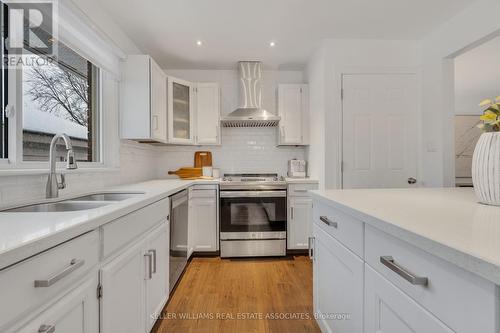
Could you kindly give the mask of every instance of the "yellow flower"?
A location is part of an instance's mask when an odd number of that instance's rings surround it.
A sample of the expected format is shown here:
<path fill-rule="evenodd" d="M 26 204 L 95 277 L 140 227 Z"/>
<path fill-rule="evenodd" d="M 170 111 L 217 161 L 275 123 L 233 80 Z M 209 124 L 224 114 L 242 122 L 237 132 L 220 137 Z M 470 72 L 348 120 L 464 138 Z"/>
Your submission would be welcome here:
<path fill-rule="evenodd" d="M 489 99 L 486 99 L 484 100 L 478 105 L 482 107 L 491 105 L 492 103 L 493 102 Z"/>
<path fill-rule="evenodd" d="M 487 122 L 492 122 L 497 120 L 497 116 L 494 112 L 490 111 L 486 111 L 484 115 L 480 116 L 480 119 Z"/>

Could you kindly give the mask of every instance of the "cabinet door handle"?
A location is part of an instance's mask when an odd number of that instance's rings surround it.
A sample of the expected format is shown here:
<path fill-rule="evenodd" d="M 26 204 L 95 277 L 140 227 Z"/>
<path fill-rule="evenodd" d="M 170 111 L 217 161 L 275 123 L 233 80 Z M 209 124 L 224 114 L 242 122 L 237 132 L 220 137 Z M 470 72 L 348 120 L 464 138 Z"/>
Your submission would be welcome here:
<path fill-rule="evenodd" d="M 55 326 L 53 325 L 41 325 L 38 330 L 38 333 L 54 333 L 55 331 Z"/>
<path fill-rule="evenodd" d="M 320 220 L 327 225 L 333 227 L 337 229 L 338 227 L 338 223 L 334 221 L 332 221 L 325 216 L 320 216 Z"/>
<path fill-rule="evenodd" d="M 291 218 L 293 221 L 294 217 L 294 208 L 295 207 L 291 206 Z"/>
<path fill-rule="evenodd" d="M 314 258 L 314 251 L 313 251 L 315 239 L 314 237 L 309 237 L 308 240 L 308 251 L 309 257 L 312 261 Z"/>
<path fill-rule="evenodd" d="M 144 254 L 144 257 L 148 259 L 148 274 L 147 279 L 151 280 L 152 278 L 152 274 L 153 274 L 152 270 L 153 262 L 153 257 L 152 253 L 148 253 Z"/>
<path fill-rule="evenodd" d="M 407 281 L 414 285 L 420 285 L 424 286 L 428 285 L 428 277 L 420 277 L 416 276 L 404 268 L 398 265 L 394 260 L 392 256 L 380 256 L 380 262 L 384 265 Z"/>
<path fill-rule="evenodd" d="M 284 139 L 285 135 L 285 130 L 283 126 L 280 126 L 280 131 L 281 137 L 283 137 Z"/>
<path fill-rule="evenodd" d="M 153 115 L 153 130 L 158 130 L 159 125 L 158 124 L 158 117 L 157 115 Z"/>
<path fill-rule="evenodd" d="M 157 270 L 157 253 L 156 249 L 152 249 L 148 251 L 148 252 L 152 254 L 152 263 L 153 261 L 152 269 L 152 273 L 155 274 Z"/>
<path fill-rule="evenodd" d="M 40 288 L 49 287 L 70 274 L 79 268 L 84 265 L 85 261 L 83 260 L 72 259 L 69 265 L 65 268 L 64 269 L 45 280 L 35 280 L 34 283 L 34 287 L 36 288 Z"/>

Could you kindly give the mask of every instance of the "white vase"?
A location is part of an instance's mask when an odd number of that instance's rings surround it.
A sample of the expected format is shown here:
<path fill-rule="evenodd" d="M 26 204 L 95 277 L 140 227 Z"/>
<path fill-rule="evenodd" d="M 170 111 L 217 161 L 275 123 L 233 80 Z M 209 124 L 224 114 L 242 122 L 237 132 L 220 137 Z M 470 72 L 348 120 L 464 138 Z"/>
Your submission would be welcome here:
<path fill-rule="evenodd" d="M 481 135 L 474 151 L 472 166 L 472 175 L 474 188 L 475 192 L 481 203 L 492 205 L 500 206 L 500 132 L 488 132 Z"/>

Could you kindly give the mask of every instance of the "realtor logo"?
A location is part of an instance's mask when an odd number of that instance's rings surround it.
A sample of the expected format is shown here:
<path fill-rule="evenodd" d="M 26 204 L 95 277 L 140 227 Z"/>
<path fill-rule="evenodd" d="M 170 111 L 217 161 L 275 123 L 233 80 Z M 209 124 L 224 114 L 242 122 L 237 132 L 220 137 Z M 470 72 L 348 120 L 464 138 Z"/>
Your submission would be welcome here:
<path fill-rule="evenodd" d="M 56 46 L 56 36 L 57 26 L 55 18 L 55 14 L 56 2 L 49 0 L 38 0 L 34 1 L 26 0 L 22 1 L 14 0 L 2 1 L 5 4 L 3 8 L 7 15 L 3 14 L 7 21 L 4 26 L 7 30 L 6 38 L 4 39 L 5 47 L 8 56 L 32 54 L 41 54 L 49 56 L 55 56 Z"/>

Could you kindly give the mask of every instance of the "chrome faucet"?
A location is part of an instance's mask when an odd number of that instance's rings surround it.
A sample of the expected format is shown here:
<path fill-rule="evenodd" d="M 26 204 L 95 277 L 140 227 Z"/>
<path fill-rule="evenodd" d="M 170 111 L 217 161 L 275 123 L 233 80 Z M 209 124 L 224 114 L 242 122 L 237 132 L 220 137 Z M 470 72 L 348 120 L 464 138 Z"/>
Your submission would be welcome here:
<path fill-rule="evenodd" d="M 46 190 L 46 198 L 58 198 L 58 189 L 64 189 L 66 186 L 65 180 L 65 176 L 61 173 L 61 182 L 59 183 L 57 179 L 56 168 L 56 145 L 59 139 L 63 139 L 66 147 L 67 153 L 67 162 L 66 169 L 77 169 L 77 165 L 72 146 L 70 138 L 65 134 L 56 134 L 53 138 L 50 145 L 49 160 L 49 173 L 47 181 Z"/>

